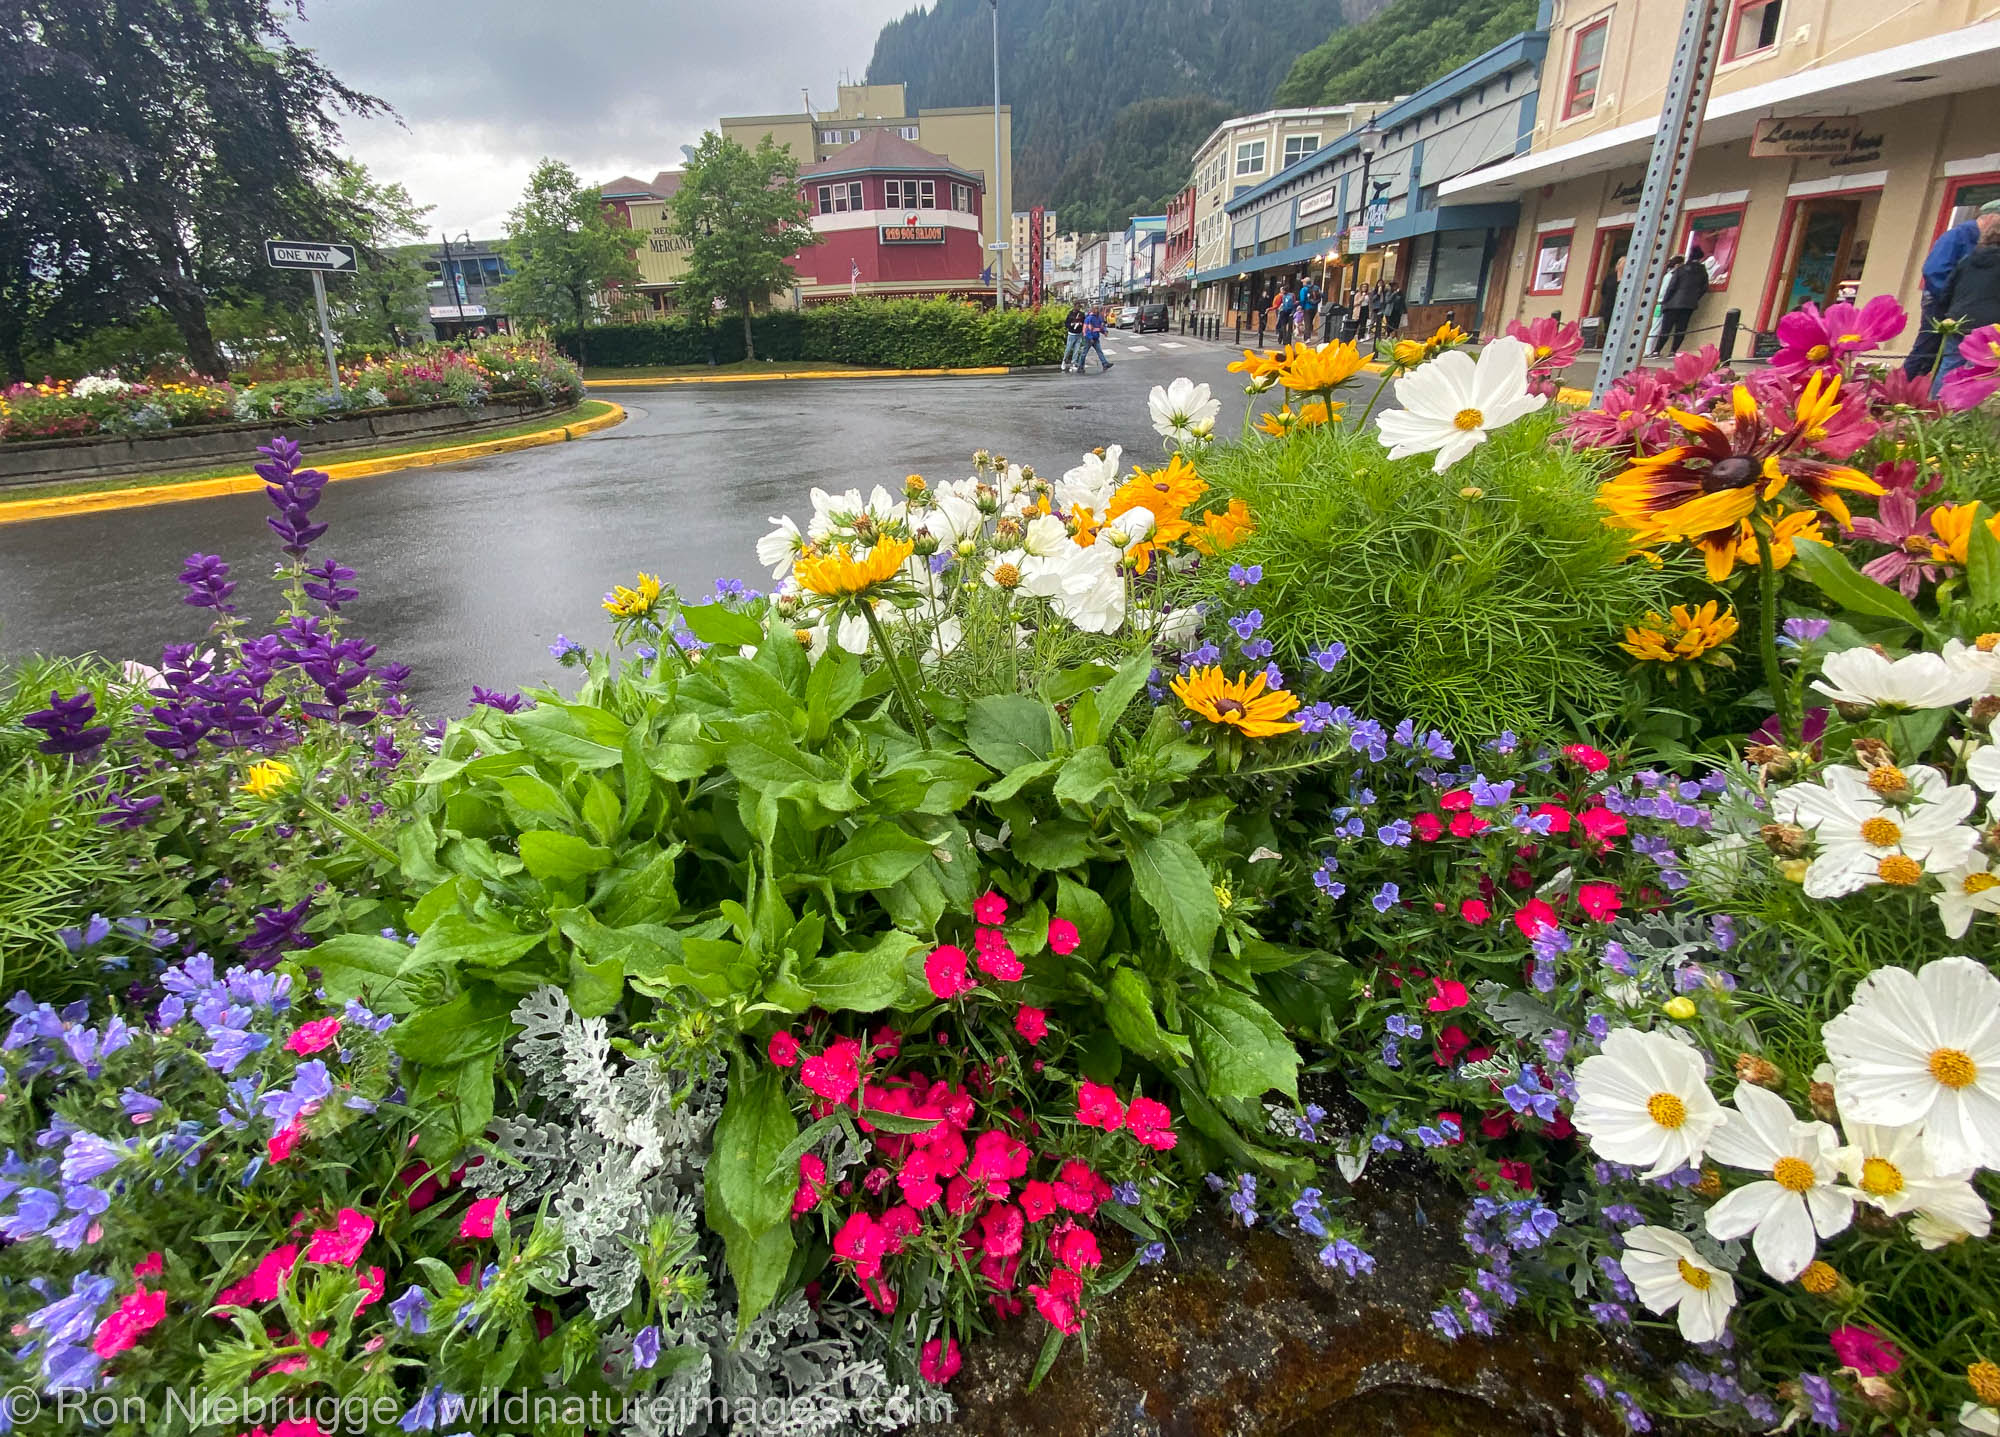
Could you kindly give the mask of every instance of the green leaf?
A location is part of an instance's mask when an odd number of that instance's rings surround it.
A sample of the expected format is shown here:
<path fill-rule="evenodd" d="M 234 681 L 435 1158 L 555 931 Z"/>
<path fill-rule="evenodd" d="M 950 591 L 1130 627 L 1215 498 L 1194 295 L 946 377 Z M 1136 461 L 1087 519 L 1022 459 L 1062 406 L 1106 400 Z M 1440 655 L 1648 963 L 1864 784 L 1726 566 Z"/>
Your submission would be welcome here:
<path fill-rule="evenodd" d="M 870 1012 L 891 1008 L 903 995 L 907 985 L 906 961 L 911 953 L 925 946 L 921 940 L 901 932 L 890 932 L 868 949 L 810 955 L 805 958 L 800 977 L 803 985 L 811 991 L 818 1005 L 830 1011 L 844 1010 Z"/>
<path fill-rule="evenodd" d="M 1912 604 L 1898 592 L 1862 574 L 1833 546 L 1821 543 L 1806 543 L 1795 546 L 1795 563 L 1832 602 L 1849 611 L 1899 621 L 1921 633 L 1927 632 L 1924 621 Z"/>
<path fill-rule="evenodd" d="M 811 668 L 807 686 L 807 742 L 817 744 L 823 741 L 835 723 L 863 698 L 865 688 L 859 660 L 837 646 L 831 646 Z"/>
<path fill-rule="evenodd" d="M 1208 1095 L 1219 1100 L 1233 1098 L 1258 1099 L 1273 1088 L 1296 1098 L 1298 1058 L 1296 1048 L 1257 998 L 1234 989 L 1221 988 L 1185 1004 L 1194 1051 Z"/>
<path fill-rule="evenodd" d="M 1059 771 L 1064 760 L 1051 758 L 1017 767 L 979 793 L 979 797 L 987 802 L 998 803 L 1013 797 L 1030 783 Z"/>
<path fill-rule="evenodd" d="M 1156 660 L 1150 648 L 1142 648 L 1123 664 L 1098 693 L 1098 742 L 1106 742 L 1133 699 L 1143 690 L 1156 665 Z"/>
<path fill-rule="evenodd" d="M 789 1212 L 796 1179 L 772 1172 L 775 1162 L 797 1135 L 797 1127 L 777 1071 L 737 1051 L 733 1059 L 728 1098 L 714 1130 L 712 1154 L 704 1170 L 707 1215 L 711 1226 L 723 1231 L 731 1273 L 739 1289 L 739 1321 L 746 1324 L 774 1295 L 784 1273 L 771 1274 L 768 1266 L 781 1254 L 788 1265 L 790 1255 Z M 765 1244 L 762 1240 L 774 1231 L 786 1236 L 782 1245 Z"/>
<path fill-rule="evenodd" d="M 904 811 L 942 816 L 955 814 L 969 803 L 973 794 L 990 774 L 986 767 L 968 756 L 930 751 L 913 751 L 897 758 L 876 775 L 876 782 L 888 786 L 909 778 L 921 784 L 920 796 L 907 804 Z"/>
<path fill-rule="evenodd" d="M 578 1017 L 586 1019 L 604 1016 L 616 1008 L 623 994 L 625 971 L 623 963 L 616 958 L 594 963 L 587 962 L 580 952 L 571 956 L 570 978 L 565 990 L 571 1004 Z"/>
<path fill-rule="evenodd" d="M 412 966 L 458 964 L 490 969 L 502 967 L 526 954 L 542 943 L 543 933 L 524 934 L 495 924 L 467 918 L 460 913 L 444 913 L 424 931 L 411 955 Z"/>
<path fill-rule="evenodd" d="M 419 1121 L 418 1155 L 434 1163 L 445 1163 L 482 1135 L 493 1117 L 496 1048 L 456 1065 L 424 1066 L 411 1088 L 411 1106 Z"/>
<path fill-rule="evenodd" d="M 931 856 L 931 844 L 892 823 L 876 822 L 858 831 L 844 842 L 826 861 L 826 876 L 837 890 L 845 892 L 869 892 L 890 887 L 901 880 Z"/>
<path fill-rule="evenodd" d="M 623 727 L 612 720 L 617 732 L 579 716 L 580 711 L 558 705 L 541 705 L 509 717 L 509 728 L 527 751 L 590 771 L 610 767 L 621 762 L 624 737 Z"/>
<path fill-rule="evenodd" d="M 1080 868 L 1089 858 L 1093 850 L 1093 836 L 1088 824 L 1068 819 L 1049 819 L 1031 823 L 1026 829 L 1013 833 L 1009 846 L 1011 852 L 1030 867 L 1046 870 Z"/>
<path fill-rule="evenodd" d="M 599 843 L 609 845 L 618 838 L 621 824 L 621 805 L 615 792 L 599 777 L 592 775 L 583 803 L 583 820 Z"/>
<path fill-rule="evenodd" d="M 401 974 L 413 954 L 408 945 L 372 934 L 349 933 L 333 936 L 311 949 L 310 962 L 322 971 L 322 982 L 329 998 L 337 1004 L 356 999 L 378 1012 L 402 1015 L 414 1011 L 415 996 Z"/>
<path fill-rule="evenodd" d="M 740 658 L 726 657 L 710 661 L 709 667 L 724 682 L 736 711 L 747 714 L 768 714 L 784 721 L 789 731 L 802 712 L 800 705 L 781 679 L 757 664 Z"/>
<path fill-rule="evenodd" d="M 555 787 L 537 775 L 529 773 L 512 773 L 494 780 L 504 793 L 525 813 L 540 820 L 551 821 L 567 826 L 575 824 L 577 816 L 571 805 Z"/>
<path fill-rule="evenodd" d="M 1101 746 L 1094 744 L 1080 749 L 1063 762 L 1053 789 L 1054 796 L 1060 801 L 1087 807 L 1107 788 L 1116 782 L 1116 772 L 1108 751 Z"/>
<path fill-rule="evenodd" d="M 438 883 L 409 909 L 405 920 L 409 931 L 420 934 L 428 929 L 439 916 L 458 907 L 461 894 L 461 876 L 452 876 Z M 471 890 L 467 897 L 477 897 L 477 884 L 467 879 L 466 884 Z"/>
<path fill-rule="evenodd" d="M 1969 587 L 1973 602 L 1982 609 L 2000 607 L 2000 541 L 1988 527 L 1988 517 L 1982 505 L 1971 528 L 1968 558 Z"/>
<path fill-rule="evenodd" d="M 614 860 L 610 848 L 592 844 L 576 835 L 546 830 L 530 830 L 519 835 L 518 846 L 521 859 L 530 874 L 540 880 L 559 883 L 575 880 L 608 868 Z"/>
<path fill-rule="evenodd" d="M 764 639 L 764 630 L 758 619 L 746 613 L 728 608 L 719 602 L 681 607 L 681 617 L 688 630 L 698 639 L 705 643 L 740 648 L 760 645 Z"/>
<path fill-rule="evenodd" d="M 1186 1060 L 1192 1055 L 1187 1038 L 1163 1030 L 1156 1019 L 1151 986 L 1143 975 L 1131 967 L 1120 967 L 1113 972 L 1108 983 L 1104 1011 L 1111 1032 L 1125 1048 L 1148 1061 L 1164 1064 Z"/>
<path fill-rule="evenodd" d="M 638 732 L 628 735 L 621 754 L 621 768 L 624 790 L 624 807 L 628 826 L 639 823 L 651 799 L 654 787 L 653 773 L 647 763 L 645 749 Z"/>
<path fill-rule="evenodd" d="M 1114 920 L 1108 905 L 1093 889 L 1066 876 L 1058 876 L 1057 914 L 1078 927 L 1080 941 L 1079 951 L 1085 960 L 1094 960 L 1106 950 L 1114 931 Z"/>
<path fill-rule="evenodd" d="M 427 1009 L 398 1023 L 390 1032 L 391 1044 L 402 1057 L 430 1066 L 450 1067 L 499 1050 L 512 1030 L 511 999 L 489 987 L 464 993 L 448 1002 Z"/>
<path fill-rule="evenodd" d="M 1221 921 L 1212 880 L 1203 862 L 1185 842 L 1169 835 L 1134 832 L 1126 840 L 1129 864 L 1137 891 L 1158 916 L 1164 934 L 1176 953 L 1199 968 L 1206 968 L 1208 956 Z"/>
<path fill-rule="evenodd" d="M 672 920 L 680 910 L 675 878 L 675 864 L 682 850 L 677 846 L 656 851 L 637 872 L 611 874 L 599 891 L 599 903 L 602 920 L 609 928 L 621 928 L 637 923 L 662 923 Z M 626 862 L 637 861 L 629 853 Z"/>
<path fill-rule="evenodd" d="M 1044 703 L 1024 695 L 1006 694 L 981 697 L 970 705 L 966 738 L 974 753 L 987 765 L 1005 774 L 1024 765 L 1049 758 L 1054 745 L 1049 711 Z"/>
<path fill-rule="evenodd" d="M 800 749 L 788 726 L 779 718 L 757 715 L 732 724 L 733 734 L 724 749 L 724 763 L 742 782 L 768 790 L 776 797 L 795 797 L 809 792 L 832 775 L 825 762 Z"/>

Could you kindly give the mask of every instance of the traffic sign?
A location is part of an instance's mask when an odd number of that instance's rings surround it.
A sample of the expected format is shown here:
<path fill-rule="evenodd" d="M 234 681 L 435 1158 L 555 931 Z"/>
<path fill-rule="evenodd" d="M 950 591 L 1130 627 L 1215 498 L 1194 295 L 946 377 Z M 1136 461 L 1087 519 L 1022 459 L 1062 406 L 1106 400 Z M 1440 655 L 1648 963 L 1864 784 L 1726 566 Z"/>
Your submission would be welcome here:
<path fill-rule="evenodd" d="M 358 261 L 355 245 L 335 242 L 309 242 L 268 239 L 264 243 L 267 264 L 274 268 L 334 272 L 355 270 Z"/>

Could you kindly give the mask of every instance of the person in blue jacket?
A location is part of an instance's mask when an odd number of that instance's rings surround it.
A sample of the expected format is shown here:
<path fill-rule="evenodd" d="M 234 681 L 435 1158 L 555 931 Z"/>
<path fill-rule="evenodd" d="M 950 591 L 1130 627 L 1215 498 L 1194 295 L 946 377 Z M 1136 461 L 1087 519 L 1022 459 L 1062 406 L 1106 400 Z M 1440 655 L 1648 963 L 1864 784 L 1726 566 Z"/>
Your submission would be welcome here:
<path fill-rule="evenodd" d="M 1919 334 L 1902 369 L 1912 378 L 1929 374 L 1937 367 L 1939 340 L 1936 322 L 1943 315 L 1939 307 L 1961 261 L 1989 234 L 2000 233 L 2000 199 L 1983 204 L 1973 218 L 1947 229 L 1935 242 L 1922 267 L 1922 292 Z"/>

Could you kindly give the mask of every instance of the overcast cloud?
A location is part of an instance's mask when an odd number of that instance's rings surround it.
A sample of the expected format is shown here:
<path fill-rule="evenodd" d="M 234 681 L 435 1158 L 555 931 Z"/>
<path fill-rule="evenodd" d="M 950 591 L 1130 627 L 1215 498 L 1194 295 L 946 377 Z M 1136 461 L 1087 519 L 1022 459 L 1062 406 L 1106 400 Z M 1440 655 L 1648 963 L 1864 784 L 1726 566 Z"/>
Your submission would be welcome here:
<path fill-rule="evenodd" d="M 839 79 L 862 77 L 882 23 L 921 5 L 919 0 L 539 0 L 306 0 L 306 21 L 292 26 L 296 40 L 314 49 L 342 81 L 391 103 L 402 120 L 348 121 L 348 148 L 380 178 L 403 181 L 419 204 L 435 205 L 430 227 L 496 238 L 534 163 L 545 154 L 567 161 L 590 183 L 628 173 L 644 178 L 681 163 L 680 146 L 694 143 L 722 114 L 797 112 L 806 86 L 816 108 L 831 108 Z"/>

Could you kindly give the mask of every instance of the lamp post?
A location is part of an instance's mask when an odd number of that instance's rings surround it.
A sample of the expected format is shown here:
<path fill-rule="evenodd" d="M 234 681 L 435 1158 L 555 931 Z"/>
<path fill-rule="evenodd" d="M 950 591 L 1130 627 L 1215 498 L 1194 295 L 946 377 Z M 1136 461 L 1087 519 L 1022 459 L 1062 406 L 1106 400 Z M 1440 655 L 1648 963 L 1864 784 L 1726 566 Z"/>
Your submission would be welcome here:
<path fill-rule="evenodd" d="M 1362 158 L 1360 227 L 1363 233 L 1363 252 L 1367 247 L 1368 210 L 1371 198 L 1371 169 L 1373 157 L 1379 150 L 1383 133 L 1371 118 L 1359 132 L 1358 147 Z"/>
<path fill-rule="evenodd" d="M 448 233 L 441 233 L 444 261 L 441 272 L 450 288 L 458 314 L 459 336 L 454 337 L 462 337 L 465 322 L 464 303 L 464 288 L 462 276 L 453 263 L 452 241 Z M 463 248 L 471 248 L 469 231 L 463 231 L 458 240 Z"/>
<path fill-rule="evenodd" d="M 998 0 L 990 0 L 992 12 L 994 151 L 995 157 L 993 180 L 988 197 L 988 205 L 994 217 L 993 228 L 995 239 L 993 245 L 996 313 L 1005 309 L 1005 262 L 1007 246 L 1001 237 L 1001 171 L 1003 160 L 1000 103 L 998 13 Z"/>

